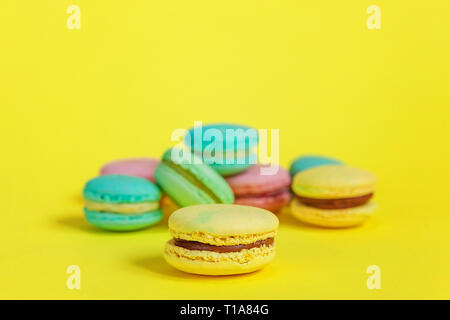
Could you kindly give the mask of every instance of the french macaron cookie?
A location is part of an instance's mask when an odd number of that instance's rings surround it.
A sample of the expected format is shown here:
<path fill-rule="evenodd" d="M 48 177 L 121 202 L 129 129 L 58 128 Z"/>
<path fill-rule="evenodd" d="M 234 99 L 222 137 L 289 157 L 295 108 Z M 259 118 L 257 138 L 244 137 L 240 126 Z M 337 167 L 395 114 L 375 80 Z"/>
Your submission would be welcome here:
<path fill-rule="evenodd" d="M 291 197 L 290 188 L 291 178 L 288 172 L 279 165 L 276 174 L 265 175 L 263 170 L 266 165 L 257 164 L 253 166 L 246 171 L 242 173 L 226 178 L 227 183 L 229 184 L 235 196 L 235 204 L 252 206 L 265 209 L 275 213 L 283 207 L 288 204 Z"/>
<path fill-rule="evenodd" d="M 203 159 L 203 161 L 223 176 L 230 176 L 245 171 L 256 162 L 256 156 L 254 149 L 258 143 L 258 134 L 257 130 L 251 127 L 242 125 L 226 123 L 216 123 L 199 127 L 195 127 L 190 129 L 184 138 L 184 142 L 192 152 Z M 220 149 L 222 156 L 217 156 Z"/>
<path fill-rule="evenodd" d="M 234 202 L 234 197 L 233 193 L 223 177 L 210 167 L 202 162 L 202 160 L 187 150 L 176 148 L 171 148 L 163 154 L 161 163 L 157 167 L 155 171 L 155 178 L 158 184 L 169 197 L 180 207 L 184 207 L 199 204 L 210 204 L 219 203 L 230 204 Z"/>
<path fill-rule="evenodd" d="M 279 223 L 277 217 L 272 213 L 266 210 L 254 207 L 235 205 L 214 204 L 210 205 L 197 205 L 179 209 L 170 216 L 168 223 L 170 232 L 173 238 L 165 244 L 164 259 L 172 266 L 185 272 L 206 275 L 226 275 L 246 273 L 258 270 L 270 263 L 275 258 L 275 238 Z"/>
<path fill-rule="evenodd" d="M 113 161 L 106 164 L 100 169 L 100 175 L 106 175 L 115 174 L 135 176 L 144 178 L 155 183 L 154 174 L 155 169 L 161 160 L 153 158 L 131 158 L 129 159 L 125 159 Z"/>
<path fill-rule="evenodd" d="M 361 169 L 343 165 L 325 165 L 309 169 L 296 174 L 293 180 L 292 189 L 296 196 L 291 203 L 291 211 L 294 217 L 304 222 L 315 225 L 326 227 L 348 227 L 360 225 L 366 221 L 373 213 L 376 209 L 376 205 L 371 200 L 375 189 L 376 177 L 371 173 Z"/>
<path fill-rule="evenodd" d="M 117 231 L 132 231 L 148 227 L 159 222 L 162 218 L 162 213 L 159 207 L 159 201 L 161 197 L 161 193 L 159 189 L 156 185 L 144 178 L 122 175 L 103 175 L 95 178 L 87 182 L 83 191 L 85 202 L 84 213 L 88 222 L 93 225 L 106 230 Z"/>
<path fill-rule="evenodd" d="M 298 173 L 305 170 L 319 166 L 326 165 L 343 164 L 341 161 L 330 157 L 315 155 L 305 155 L 297 158 L 293 161 L 291 165 L 289 170 L 292 178 Z"/>

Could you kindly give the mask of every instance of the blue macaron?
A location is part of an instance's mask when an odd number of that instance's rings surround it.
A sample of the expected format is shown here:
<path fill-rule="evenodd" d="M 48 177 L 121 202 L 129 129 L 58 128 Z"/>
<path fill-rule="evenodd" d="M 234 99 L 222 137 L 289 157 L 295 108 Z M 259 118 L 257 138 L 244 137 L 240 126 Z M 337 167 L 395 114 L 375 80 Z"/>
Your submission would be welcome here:
<path fill-rule="evenodd" d="M 313 155 L 304 155 L 306 156 L 301 156 L 295 159 L 292 163 L 290 167 L 290 174 L 292 177 L 296 174 L 302 171 L 315 167 L 325 165 L 340 164 L 344 164 L 341 161 L 330 157 L 321 156 Z"/>
<path fill-rule="evenodd" d="M 146 179 L 138 177 L 122 175 L 105 175 L 94 178 L 87 182 L 83 191 L 85 202 L 84 212 L 87 221 L 93 225 L 103 229 L 115 231 L 129 231 L 141 229 L 152 225 L 158 222 L 162 219 L 162 213 L 159 207 L 159 201 L 161 197 L 161 192 L 157 186 Z"/>
<path fill-rule="evenodd" d="M 184 142 L 192 152 L 203 159 L 203 161 L 223 176 L 233 175 L 244 171 L 256 163 L 256 156 L 254 149 L 258 143 L 258 134 L 257 130 L 251 127 L 243 125 L 224 123 L 216 123 L 190 129 L 184 138 Z M 218 156 L 218 151 L 222 151 L 222 156 Z"/>

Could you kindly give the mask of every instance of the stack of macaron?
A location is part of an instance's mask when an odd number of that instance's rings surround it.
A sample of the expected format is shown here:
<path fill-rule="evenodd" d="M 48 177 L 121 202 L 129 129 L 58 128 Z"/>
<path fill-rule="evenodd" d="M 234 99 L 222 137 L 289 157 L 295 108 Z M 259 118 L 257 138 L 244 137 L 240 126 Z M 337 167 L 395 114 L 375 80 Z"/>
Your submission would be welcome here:
<path fill-rule="evenodd" d="M 295 197 L 291 204 L 291 212 L 298 220 L 314 225 L 326 227 L 350 227 L 359 225 L 366 221 L 376 209 L 376 205 L 371 201 L 374 191 L 376 179 L 373 174 L 364 170 L 348 166 L 334 159 L 322 157 L 303 157 L 296 160 L 291 167 L 291 173 L 295 174 L 293 180 L 292 187 Z"/>
<path fill-rule="evenodd" d="M 234 194 L 235 204 L 252 206 L 269 210 L 276 213 L 288 203 L 291 196 L 289 190 L 291 180 L 286 170 L 279 166 L 275 174 L 264 175 L 263 170 L 264 166 L 256 163 L 256 154 L 254 150 L 258 143 L 258 134 L 256 129 L 247 126 L 225 123 L 216 123 L 199 128 L 195 127 L 190 129 L 184 138 L 185 143 L 189 150 L 226 179 Z M 235 135 L 226 132 L 240 132 L 240 139 Z M 223 153 L 219 158 L 216 153 L 219 148 Z"/>

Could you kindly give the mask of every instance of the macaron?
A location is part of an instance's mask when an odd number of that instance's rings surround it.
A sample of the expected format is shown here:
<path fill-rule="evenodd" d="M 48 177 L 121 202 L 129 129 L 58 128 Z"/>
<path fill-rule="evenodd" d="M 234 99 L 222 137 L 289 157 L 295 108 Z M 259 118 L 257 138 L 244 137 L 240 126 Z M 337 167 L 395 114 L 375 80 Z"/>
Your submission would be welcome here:
<path fill-rule="evenodd" d="M 164 259 L 174 267 L 185 272 L 206 275 L 226 275 L 246 273 L 258 270 L 270 263 L 275 258 L 275 238 L 279 223 L 277 217 L 272 213 L 266 210 L 254 207 L 235 205 L 214 204 L 210 205 L 197 205 L 179 209 L 170 216 L 168 223 L 170 232 L 173 238 L 165 244 Z"/>
<path fill-rule="evenodd" d="M 233 175 L 245 171 L 256 162 L 256 155 L 253 149 L 258 145 L 258 137 L 257 130 L 248 126 L 225 123 L 217 123 L 199 127 L 195 127 L 190 129 L 184 138 L 184 142 L 192 152 L 203 159 L 205 163 L 209 165 L 220 174 L 223 176 Z M 218 151 L 222 151 L 222 156 L 218 156 Z"/>
<path fill-rule="evenodd" d="M 219 203 L 230 204 L 234 202 L 234 197 L 233 193 L 223 177 L 210 167 L 201 161 L 203 160 L 186 150 L 175 148 L 171 148 L 165 152 L 162 157 L 162 161 L 157 167 L 155 171 L 155 178 L 158 184 L 169 197 L 180 207 L 182 207 L 199 204 L 210 204 Z M 185 157 L 183 161 L 175 160 L 173 154 L 184 154 Z"/>
<path fill-rule="evenodd" d="M 321 156 L 313 155 L 304 155 L 306 156 L 301 156 L 295 159 L 292 163 L 289 170 L 292 177 L 299 172 L 312 168 L 319 166 L 325 165 L 338 164 L 343 164 L 341 161 L 330 157 Z"/>
<path fill-rule="evenodd" d="M 160 202 L 160 206 L 164 216 L 167 217 L 168 217 L 175 211 L 180 208 L 169 196 L 163 193 Z"/>
<path fill-rule="evenodd" d="M 104 175 L 93 179 L 87 182 L 83 191 L 85 202 L 84 212 L 87 221 L 93 225 L 106 230 L 119 231 L 129 231 L 141 229 L 157 223 L 162 219 L 162 214 L 159 208 L 159 201 L 161 197 L 161 192 L 157 186 L 144 178 L 122 175 Z"/>
<path fill-rule="evenodd" d="M 296 196 L 291 203 L 291 211 L 294 217 L 304 222 L 320 226 L 329 227 L 349 227 L 359 225 L 366 221 L 373 213 L 377 207 L 371 200 L 375 189 L 376 177 L 371 173 L 361 169 L 342 165 L 325 165 L 316 167 L 297 173 L 294 178 L 292 185 L 292 189 Z"/>
<path fill-rule="evenodd" d="M 291 196 L 289 188 L 291 182 L 291 178 L 288 172 L 279 165 L 278 170 L 274 175 L 262 175 L 262 169 L 266 166 L 264 165 L 258 164 L 253 166 L 246 171 L 242 173 L 226 178 L 227 183 L 229 184 L 235 196 L 235 204 L 252 206 L 262 208 L 276 213 L 280 209 L 289 203 Z"/>
<path fill-rule="evenodd" d="M 144 178 L 151 181 L 155 183 L 154 174 L 155 169 L 161 160 L 152 158 L 131 158 L 129 159 L 125 159 L 113 161 L 104 165 L 100 170 L 100 175 L 106 175 L 115 174 L 135 176 Z"/>

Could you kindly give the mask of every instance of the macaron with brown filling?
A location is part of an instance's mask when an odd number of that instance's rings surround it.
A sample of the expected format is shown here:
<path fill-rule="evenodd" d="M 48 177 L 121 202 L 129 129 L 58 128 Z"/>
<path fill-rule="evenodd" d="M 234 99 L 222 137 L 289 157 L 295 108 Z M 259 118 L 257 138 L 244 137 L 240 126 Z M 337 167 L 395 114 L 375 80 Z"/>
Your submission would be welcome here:
<path fill-rule="evenodd" d="M 304 222 L 315 225 L 327 227 L 349 227 L 359 225 L 363 223 L 372 215 L 376 208 L 376 206 L 372 200 L 375 188 L 376 178 L 372 173 L 361 169 L 343 165 L 325 165 L 316 167 L 297 173 L 293 180 L 292 189 L 296 196 L 291 204 L 291 211 L 294 217 Z"/>
<path fill-rule="evenodd" d="M 165 260 L 174 267 L 185 272 L 206 275 L 226 275 L 246 273 L 258 270 L 270 263 L 275 258 L 275 237 L 278 227 L 278 218 L 272 213 L 263 209 L 249 206 L 218 204 L 206 204 L 186 207 L 175 211 L 170 217 L 168 223 L 172 239 L 167 242 L 164 253 Z"/>

